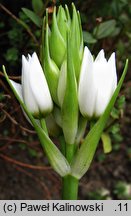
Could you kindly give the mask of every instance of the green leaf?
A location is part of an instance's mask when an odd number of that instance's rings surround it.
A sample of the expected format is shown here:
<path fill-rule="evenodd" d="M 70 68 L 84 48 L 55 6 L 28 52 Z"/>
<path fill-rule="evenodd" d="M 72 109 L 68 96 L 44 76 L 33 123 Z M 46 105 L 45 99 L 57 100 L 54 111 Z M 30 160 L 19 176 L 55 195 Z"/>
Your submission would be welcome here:
<path fill-rule="evenodd" d="M 94 29 L 93 34 L 95 38 L 100 39 L 110 36 L 115 30 L 116 26 L 116 21 L 114 20 L 108 20 L 110 21 L 106 21 L 104 22 L 99 24 L 99 26 L 98 26 Z"/>
<path fill-rule="evenodd" d="M 112 146 L 111 139 L 109 135 L 110 134 L 104 133 L 102 133 L 101 138 L 103 145 L 103 149 L 105 154 L 108 153 L 110 153 L 112 150 Z"/>
<path fill-rule="evenodd" d="M 120 33 L 121 29 L 120 27 L 115 27 L 110 36 L 110 37 L 114 37 L 118 35 Z"/>
<path fill-rule="evenodd" d="M 118 95 L 125 77 L 127 70 L 128 65 L 128 61 L 127 59 L 123 73 L 116 89 L 105 111 L 89 132 L 86 137 L 80 148 L 77 152 L 71 165 L 71 172 L 73 176 L 79 179 L 86 173 L 92 161 L 98 144 L 102 133 L 108 120 L 110 113 Z"/>
<path fill-rule="evenodd" d="M 3 65 L 3 69 L 5 77 L 13 92 L 18 101 L 30 120 L 36 131 L 42 146 L 45 151 L 50 162 L 50 163 L 54 169 L 59 175 L 63 177 L 64 176 L 69 174 L 70 172 L 70 166 L 68 162 L 61 152 L 60 151 L 56 146 L 51 140 L 41 127 L 39 126 L 32 115 L 28 110 L 24 103 L 19 96 L 12 85 L 9 78 L 7 74 L 4 66 Z"/>
<path fill-rule="evenodd" d="M 26 15 L 36 26 L 41 27 L 42 25 L 42 20 L 37 14 L 30 10 L 26 8 L 22 8 L 22 10 Z"/>
<path fill-rule="evenodd" d="M 42 0 L 32 0 L 32 6 L 35 12 L 38 13 L 42 11 L 40 10 L 42 10 L 44 5 Z"/>
<path fill-rule="evenodd" d="M 89 44 L 93 44 L 97 42 L 97 41 L 93 36 L 92 34 L 86 31 L 83 31 L 83 34 L 84 42 Z"/>

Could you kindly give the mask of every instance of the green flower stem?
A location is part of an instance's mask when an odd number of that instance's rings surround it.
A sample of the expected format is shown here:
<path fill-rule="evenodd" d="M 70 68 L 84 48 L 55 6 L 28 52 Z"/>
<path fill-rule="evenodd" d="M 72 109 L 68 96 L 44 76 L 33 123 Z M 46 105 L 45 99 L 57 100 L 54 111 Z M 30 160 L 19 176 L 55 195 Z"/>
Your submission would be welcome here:
<path fill-rule="evenodd" d="M 65 200 L 77 200 L 78 192 L 78 186 L 79 180 L 74 177 L 70 175 L 66 175 L 68 176 L 63 177 L 62 184 L 62 199 Z"/>
<path fill-rule="evenodd" d="M 59 139 L 60 143 L 61 151 L 64 156 L 66 155 L 66 145 L 65 140 L 63 136 L 60 136 Z"/>
<path fill-rule="evenodd" d="M 75 144 L 70 144 L 66 143 L 66 158 L 70 164 L 72 160 L 76 150 L 76 148 Z"/>
<path fill-rule="evenodd" d="M 62 199 L 65 200 L 77 200 L 78 192 L 78 180 L 72 176 L 70 175 L 66 175 L 68 176 L 63 177 L 62 182 Z M 62 136 L 58 139 L 60 140 L 62 152 L 70 164 L 74 156 L 76 149 L 77 146 L 74 144 L 69 144 L 65 143 L 64 137 Z"/>
<path fill-rule="evenodd" d="M 78 179 L 77 179 L 74 177 L 70 175 L 66 175 L 68 176 L 63 177 L 62 184 L 62 199 L 65 200 L 77 200 L 78 192 Z M 76 145 L 74 144 L 67 144 L 66 142 L 66 150 L 65 154 L 66 158 L 67 159 L 69 163 L 71 163 L 73 158 L 76 151 Z"/>
<path fill-rule="evenodd" d="M 44 130 L 47 135 L 48 135 L 48 132 L 46 124 L 45 119 L 41 118 L 43 119 L 40 119 L 41 128 Z"/>

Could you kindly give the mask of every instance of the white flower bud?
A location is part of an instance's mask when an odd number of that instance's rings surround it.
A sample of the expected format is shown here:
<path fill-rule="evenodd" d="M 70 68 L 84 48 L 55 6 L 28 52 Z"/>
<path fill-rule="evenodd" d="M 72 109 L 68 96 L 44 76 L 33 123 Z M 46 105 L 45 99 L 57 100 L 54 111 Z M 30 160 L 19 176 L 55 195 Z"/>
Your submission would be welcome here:
<path fill-rule="evenodd" d="M 36 118 L 41 118 L 39 117 L 45 116 L 52 111 L 53 107 L 53 104 L 49 90 L 46 80 L 46 79 L 36 53 L 33 53 L 32 58 L 29 54 L 27 60 L 24 55 L 23 57 L 22 55 L 22 83 L 21 85 L 13 81 L 12 80 L 12 84 L 15 89 L 19 95 L 23 100 L 29 110 Z"/>
<path fill-rule="evenodd" d="M 87 47 L 85 47 L 84 52 L 83 60 L 82 62 L 80 75 L 79 86 L 78 94 L 80 111 L 83 115 L 91 118 L 92 117 L 98 117 L 103 113 L 109 102 L 117 86 L 116 63 L 115 65 L 115 53 L 112 53 L 112 54 L 108 61 L 105 59 L 104 52 L 102 49 L 94 61 L 92 55 Z"/>

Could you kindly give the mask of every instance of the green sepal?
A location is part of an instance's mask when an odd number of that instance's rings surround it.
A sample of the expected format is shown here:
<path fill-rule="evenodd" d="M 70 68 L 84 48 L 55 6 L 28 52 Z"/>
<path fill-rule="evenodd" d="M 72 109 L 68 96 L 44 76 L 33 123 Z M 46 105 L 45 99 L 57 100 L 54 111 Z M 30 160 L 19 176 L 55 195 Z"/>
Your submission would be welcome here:
<path fill-rule="evenodd" d="M 50 49 L 51 57 L 60 69 L 60 67 L 63 61 L 65 55 L 66 49 L 66 44 L 59 30 L 56 17 L 56 8 L 54 8 L 53 17 L 52 23 L 51 34 L 49 40 Z"/>
<path fill-rule="evenodd" d="M 68 34 L 67 41 L 67 76 L 65 93 L 63 102 L 61 110 L 62 122 L 62 126 L 66 143 L 70 144 L 74 144 L 75 139 L 77 131 L 78 123 L 78 104 L 77 89 L 77 85 L 76 80 L 75 73 L 72 60 L 72 55 L 70 47 L 72 42 L 70 39 L 69 35 Z"/>
<path fill-rule="evenodd" d="M 71 45 L 72 55 L 73 63 L 75 71 L 77 81 L 79 78 L 80 69 L 81 63 L 81 39 L 80 22 L 78 16 L 78 14 L 74 5 L 73 3 L 72 7 L 73 5 L 73 15 L 71 27 L 71 43 L 72 41 Z"/>
<path fill-rule="evenodd" d="M 92 161 L 98 144 L 102 133 L 104 129 L 108 119 L 111 111 L 113 107 L 120 90 L 126 74 L 128 65 L 128 61 L 127 59 L 123 73 L 116 89 L 106 109 L 103 114 L 95 124 L 89 132 L 81 146 L 78 150 L 72 162 L 71 167 L 71 171 L 72 175 L 79 179 L 86 173 Z"/>
<path fill-rule="evenodd" d="M 49 49 L 49 31 L 48 24 L 46 24 L 45 42 L 45 44 L 43 48 L 44 50 L 44 73 L 50 90 L 51 94 L 52 97 L 55 103 L 58 104 L 57 91 L 59 76 L 59 70 L 57 66 L 53 60 L 51 59 Z"/>
<path fill-rule="evenodd" d="M 67 31 L 69 28 L 67 19 L 65 11 L 63 7 L 61 6 L 60 5 L 58 10 L 57 17 L 57 22 L 59 30 L 66 44 Z"/>
<path fill-rule="evenodd" d="M 24 103 L 19 96 L 12 85 L 9 79 L 4 66 L 3 65 L 3 69 L 5 77 L 13 92 L 15 96 L 19 102 L 21 106 L 27 115 L 35 129 L 39 138 L 41 144 L 43 148 L 46 153 L 50 163 L 53 168 L 59 175 L 63 177 L 64 176 L 68 175 L 70 172 L 70 166 L 68 162 L 61 152 L 60 151 L 47 135 L 44 131 L 36 122 L 32 115 L 28 110 Z"/>

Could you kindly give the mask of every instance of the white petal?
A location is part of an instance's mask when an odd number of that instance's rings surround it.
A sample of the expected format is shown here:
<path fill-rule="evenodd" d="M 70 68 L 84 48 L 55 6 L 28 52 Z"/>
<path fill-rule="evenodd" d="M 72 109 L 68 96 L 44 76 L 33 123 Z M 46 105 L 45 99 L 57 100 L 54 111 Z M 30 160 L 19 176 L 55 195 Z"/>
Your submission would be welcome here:
<path fill-rule="evenodd" d="M 105 59 L 105 54 L 103 48 L 98 54 L 96 58 L 95 57 L 95 61 L 102 61 L 100 60 Z"/>
<path fill-rule="evenodd" d="M 101 88 L 100 86 L 97 92 L 96 101 L 96 102 L 94 114 L 96 117 L 100 116 L 104 111 L 108 104 L 110 100 L 111 96 L 111 87 L 106 85 L 108 83 L 104 81 L 103 80 L 103 85 L 102 83 Z"/>
<path fill-rule="evenodd" d="M 24 75 L 28 73 L 29 69 L 28 61 L 27 60 L 23 54 L 22 57 L 22 79 L 21 77 L 22 80 L 21 81 L 23 87 L 24 85 L 25 80 Z"/>
<path fill-rule="evenodd" d="M 30 62 L 30 71 L 29 76 L 30 76 L 29 80 L 31 89 L 37 103 L 40 111 L 43 113 L 50 112 L 52 110 L 53 106 L 53 104 L 50 93 L 45 76 L 37 56 L 36 53 L 34 53 Z"/>
<path fill-rule="evenodd" d="M 10 80 L 10 81 L 14 88 L 17 93 L 23 102 L 22 92 L 22 88 L 21 84 L 17 83 L 12 80 Z M 24 115 L 30 124 L 33 126 L 30 120 L 25 112 L 21 106 L 22 112 L 23 110 Z"/>
<path fill-rule="evenodd" d="M 10 80 L 10 81 L 18 95 L 23 102 L 22 89 L 22 88 L 21 84 L 14 82 L 16 81 Z"/>
<path fill-rule="evenodd" d="M 66 82 L 67 76 L 66 78 L 67 74 L 67 66 L 66 61 L 64 61 L 61 67 L 59 78 L 58 85 L 57 95 L 58 93 L 58 99 L 60 106 L 62 106 L 64 98 L 66 86 Z"/>
<path fill-rule="evenodd" d="M 22 92 L 24 101 L 26 105 L 30 112 L 36 115 L 39 113 L 39 109 L 34 96 L 32 92 L 32 88 L 31 90 L 29 79 L 30 75 L 30 64 L 31 58 L 30 56 L 28 60 L 24 57 L 26 56 L 22 56 Z"/>
<path fill-rule="evenodd" d="M 111 62 L 107 63 L 103 57 L 98 59 L 100 60 L 98 62 L 98 60 L 94 62 L 94 66 L 93 69 L 95 85 L 97 93 L 95 107 L 94 115 L 99 116 L 103 113 L 109 102 L 114 91 L 113 89 L 114 83 L 114 76 L 115 78 L 114 71 L 114 67 Z M 114 57 L 109 60 L 112 61 Z"/>
<path fill-rule="evenodd" d="M 114 92 L 115 88 L 116 90 L 117 84 L 117 79 L 116 66 L 115 53 L 112 53 L 112 54 L 109 59 L 108 62 L 108 67 L 110 75 L 112 78 L 112 92 Z"/>
<path fill-rule="evenodd" d="M 80 110 L 83 115 L 91 117 L 93 113 L 94 109 L 95 101 L 95 97 L 96 93 L 94 88 L 93 75 L 93 58 L 88 48 L 86 47 L 85 46 L 84 53 L 84 54 L 81 68 L 79 84 L 78 97 Z"/>

